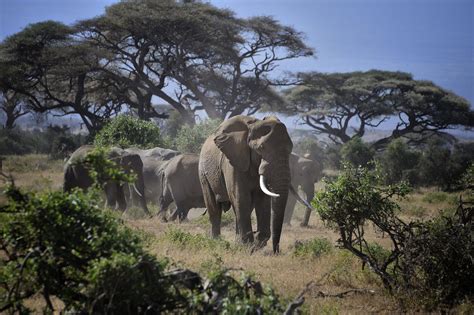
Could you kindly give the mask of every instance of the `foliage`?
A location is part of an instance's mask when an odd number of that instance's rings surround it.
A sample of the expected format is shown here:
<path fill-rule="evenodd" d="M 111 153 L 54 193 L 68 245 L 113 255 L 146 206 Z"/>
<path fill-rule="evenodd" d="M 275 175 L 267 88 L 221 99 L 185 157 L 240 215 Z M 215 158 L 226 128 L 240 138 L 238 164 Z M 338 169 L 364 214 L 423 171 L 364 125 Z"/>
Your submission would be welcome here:
<path fill-rule="evenodd" d="M 175 141 L 177 150 L 181 152 L 194 153 L 200 153 L 202 145 L 210 134 L 212 134 L 217 128 L 220 125 L 221 121 L 217 119 L 208 119 L 201 123 L 193 126 L 185 125 L 178 131 Z"/>
<path fill-rule="evenodd" d="M 433 185 L 437 186 L 444 190 L 448 190 L 459 189 L 459 181 L 469 166 L 474 160 L 474 144 L 470 143 L 464 144 L 461 143 L 456 145 L 451 149 L 444 143 L 438 140 L 434 139 L 427 144 L 422 153 L 419 163 L 419 177 L 422 179 L 421 184 L 428 186 Z"/>
<path fill-rule="evenodd" d="M 350 163 L 355 166 L 367 166 L 369 162 L 373 159 L 375 153 L 373 149 L 369 145 L 362 141 L 362 139 L 358 137 L 355 137 L 343 145 L 341 149 L 341 155 L 343 160 Z"/>
<path fill-rule="evenodd" d="M 99 70 L 105 52 L 85 42 L 78 40 L 74 28 L 55 21 L 45 21 L 31 24 L 19 32 L 7 37 L 0 45 L 0 88 L 4 91 L 13 91 L 27 103 L 30 110 L 39 113 L 50 112 L 67 115 L 76 113 L 89 131 L 93 133 L 100 129 L 106 119 L 120 112 L 123 103 L 114 92 L 116 88 L 105 74 Z"/>
<path fill-rule="evenodd" d="M 305 137 L 299 141 L 295 143 L 293 150 L 296 153 L 301 156 L 308 156 L 308 158 L 314 161 L 319 161 L 322 163 L 326 162 L 327 156 L 323 148 L 320 144 L 315 138 L 309 137 Z"/>
<path fill-rule="evenodd" d="M 424 222 L 416 222 L 406 223 L 399 219 L 396 214 L 400 208 L 393 199 L 405 196 L 409 189 L 403 183 L 392 186 L 382 186 L 382 179 L 378 167 L 371 171 L 364 168 L 355 168 L 346 164 L 343 173 L 333 182 L 327 183 L 325 190 L 319 193 L 313 204 L 317 209 L 324 221 L 339 232 L 339 243 L 370 267 L 381 279 L 386 288 L 403 299 L 408 297 L 429 309 L 444 304 L 454 304 L 473 296 L 474 292 L 471 284 L 474 280 L 471 271 L 474 267 L 472 256 L 474 248 L 472 236 L 472 223 L 474 211 L 470 204 L 461 204 L 453 217 L 444 216 Z M 389 236 L 392 243 L 390 251 L 383 250 L 380 246 L 368 243 L 364 233 L 367 223 L 372 223 L 377 230 Z"/>
<path fill-rule="evenodd" d="M 136 232 L 124 226 L 110 213 L 99 208 L 97 191 L 86 194 L 79 190 L 66 194 L 62 192 L 53 192 L 37 194 L 23 192 L 11 185 L 6 192 L 8 204 L 0 208 L 0 311 L 24 313 L 29 312 L 27 299 L 34 296 L 45 300 L 46 308 L 43 312 L 55 312 L 51 299 L 55 297 L 64 303 L 64 311 L 84 313 L 114 313 L 155 314 L 171 312 L 188 313 L 207 313 L 211 312 L 239 314 L 258 313 L 280 314 L 284 308 L 277 296 L 272 290 L 246 276 L 238 280 L 233 277 L 224 269 L 213 270 L 207 279 L 189 270 L 177 270 L 165 271 L 167 264 L 166 260 L 160 261 L 146 251 L 143 246 L 143 241 Z M 179 241 L 189 242 L 188 235 Z"/>
<path fill-rule="evenodd" d="M 419 153 L 410 149 L 408 145 L 401 139 L 396 139 L 389 144 L 383 153 L 380 159 L 384 172 L 386 172 L 386 184 L 392 184 L 406 179 L 411 184 L 415 184 L 414 178 L 409 176 L 410 172 L 409 171 L 415 168 L 420 157 Z"/>
<path fill-rule="evenodd" d="M 85 136 L 78 134 L 72 134 L 67 126 L 56 126 L 50 125 L 44 130 L 35 130 L 29 131 L 16 128 L 10 129 L 0 129 L 0 155 L 20 155 L 34 153 L 38 153 L 49 154 L 53 159 L 65 158 L 77 148 L 85 142 Z"/>
<path fill-rule="evenodd" d="M 0 117 L 5 118 L 5 122 L 4 129 L 14 129 L 16 120 L 23 116 L 27 115 L 29 113 L 29 109 L 27 105 L 27 99 L 23 97 L 19 94 L 14 91 L 9 89 L 5 87 L 1 88 L 0 86 Z"/>
<path fill-rule="evenodd" d="M 249 18 L 239 18 L 230 10 L 222 9 L 201 1 L 182 1 L 170 0 L 160 1 L 139 0 L 119 2 L 107 7 L 104 15 L 77 23 L 79 38 L 107 52 L 104 70 L 119 87 L 122 98 L 142 118 L 163 117 L 151 104 L 152 95 L 165 101 L 180 114 L 184 123 L 193 123 L 196 111 L 203 110 L 213 119 L 222 119 L 247 112 L 255 113 L 264 103 L 282 102 L 271 86 L 290 84 L 286 80 L 276 77 L 272 72 L 281 61 L 312 55 L 314 51 L 305 45 L 302 34 L 291 27 L 283 25 L 270 17 L 260 16 Z M 147 23 L 137 23 L 138 19 Z"/>
<path fill-rule="evenodd" d="M 391 123 L 395 120 L 396 124 L 392 130 L 391 134 L 376 141 L 373 146 L 378 149 L 388 144 L 391 140 L 402 137 L 407 138 L 416 143 L 421 142 L 435 134 L 441 134 L 446 135 L 443 130 L 452 127 L 461 125 L 473 127 L 474 115 L 467 100 L 428 81 L 414 80 L 410 73 L 375 70 L 365 72 L 331 73 L 308 72 L 298 74 L 302 84 L 288 90 L 287 95 L 288 101 L 283 111 L 292 115 L 299 114 L 303 122 L 318 133 L 325 134 L 336 143 L 345 143 L 355 137 L 363 137 L 369 127 L 383 127 L 384 122 L 390 119 Z"/>
<path fill-rule="evenodd" d="M 117 278 L 119 268 L 128 273 L 143 274 L 137 280 L 138 286 L 153 286 L 154 295 L 143 295 L 133 302 L 141 302 L 151 298 L 164 305 L 169 295 L 167 287 L 158 284 L 144 282 L 146 270 L 136 269 L 136 262 L 150 263 L 158 274 L 162 273 L 164 265 L 145 253 L 140 245 L 140 239 L 129 229 L 117 223 L 116 219 L 110 214 L 99 209 L 97 196 L 93 194 L 85 194 L 79 191 L 69 194 L 54 192 L 39 194 L 26 194 L 11 186 L 6 192 L 9 199 L 8 204 L 1 209 L 1 242 L 2 262 L 0 274 L 2 289 L 2 311 L 11 308 L 19 310 L 24 308 L 24 299 L 39 293 L 50 306 L 51 296 L 55 296 L 65 303 L 66 308 L 84 309 L 89 306 L 91 310 L 98 311 L 103 305 L 102 300 L 120 309 L 126 307 L 128 300 L 120 300 L 123 291 L 109 292 L 106 283 L 119 285 L 121 278 Z"/>
<path fill-rule="evenodd" d="M 305 241 L 297 241 L 293 251 L 293 255 L 299 257 L 314 257 L 316 258 L 331 252 L 332 248 L 331 242 L 325 238 L 316 238 L 311 240 Z"/>
<path fill-rule="evenodd" d="M 162 146 L 162 141 L 159 127 L 153 122 L 141 120 L 135 117 L 126 115 L 121 115 L 114 118 L 101 129 L 94 138 L 94 145 L 100 147 L 117 146 L 123 148 L 134 146 L 145 149 Z"/>
<path fill-rule="evenodd" d="M 211 313 L 232 314 L 282 314 L 285 309 L 275 292 L 270 288 L 265 286 L 242 273 L 240 279 L 236 279 L 230 275 L 227 269 L 219 268 L 209 273 L 208 278 L 201 292 L 193 292 L 189 299 L 190 303 L 190 307 L 194 312 L 205 314 Z"/>
<path fill-rule="evenodd" d="M 109 158 L 109 150 L 106 148 L 96 147 L 91 151 L 87 153 L 83 160 L 79 161 L 73 161 L 73 163 L 80 163 L 88 170 L 88 174 L 93 181 L 95 186 L 102 187 L 109 181 L 126 182 L 135 182 L 137 174 L 128 174 L 123 171 L 113 160 Z"/>

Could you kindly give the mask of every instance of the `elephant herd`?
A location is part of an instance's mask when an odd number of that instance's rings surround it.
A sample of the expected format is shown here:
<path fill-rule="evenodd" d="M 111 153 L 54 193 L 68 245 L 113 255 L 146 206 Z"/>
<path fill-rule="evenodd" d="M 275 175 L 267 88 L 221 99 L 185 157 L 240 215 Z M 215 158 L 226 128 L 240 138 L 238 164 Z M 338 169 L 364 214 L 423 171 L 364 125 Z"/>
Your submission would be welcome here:
<path fill-rule="evenodd" d="M 212 237 L 218 237 L 220 233 L 222 212 L 232 208 L 235 215 L 237 235 L 242 243 L 253 243 L 254 249 L 264 247 L 271 236 L 274 253 L 279 252 L 279 244 L 283 223 L 290 224 L 296 201 L 303 203 L 307 208 L 301 226 L 307 226 L 311 211 L 310 201 L 314 198 L 314 185 L 322 175 L 321 163 L 291 153 L 293 145 L 285 125 L 275 117 L 266 117 L 261 120 L 252 117 L 239 115 L 224 121 L 210 137 L 203 144 L 200 155 L 159 148 L 144 150 L 133 148 L 124 149 L 113 148 L 108 151 L 108 158 L 115 162 L 124 172 L 137 174 L 133 183 L 107 182 L 104 186 L 104 192 L 107 205 L 112 208 L 124 211 L 132 205 L 140 206 L 146 214 L 150 215 L 147 205 L 147 201 L 160 206 L 159 216 L 164 220 L 186 219 L 190 209 L 206 207 L 210 220 Z M 91 186 L 93 182 L 82 162 L 93 146 L 82 146 L 74 152 L 66 163 L 64 170 L 64 190 L 69 191 L 76 187 L 86 189 Z M 255 208 L 257 223 L 257 232 L 252 232 L 251 215 Z M 177 208 L 167 217 L 168 207 L 174 202 Z M 300 187 L 306 195 L 305 199 L 301 198 L 297 192 Z"/>

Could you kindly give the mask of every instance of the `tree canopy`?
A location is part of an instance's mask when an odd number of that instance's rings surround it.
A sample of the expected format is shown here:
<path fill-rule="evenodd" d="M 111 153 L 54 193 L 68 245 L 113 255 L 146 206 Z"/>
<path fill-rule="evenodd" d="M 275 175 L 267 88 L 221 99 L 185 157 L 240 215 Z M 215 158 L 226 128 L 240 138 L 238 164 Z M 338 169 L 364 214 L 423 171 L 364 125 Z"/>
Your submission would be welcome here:
<path fill-rule="evenodd" d="M 52 112 L 57 115 L 78 114 L 89 132 L 95 132 L 101 128 L 106 119 L 120 111 L 122 104 L 113 92 L 113 83 L 105 76 L 98 69 L 102 57 L 97 49 L 87 43 L 76 39 L 74 33 L 74 29 L 61 23 L 52 21 L 47 21 L 30 25 L 23 30 L 7 38 L 0 46 L 0 87 L 4 90 L 13 91 L 22 96 L 33 110 L 37 112 Z"/>
<path fill-rule="evenodd" d="M 209 117 L 221 119 L 244 113 L 254 113 L 266 102 L 282 100 L 272 89 L 273 86 L 288 84 L 287 80 L 270 75 L 281 60 L 313 55 L 313 50 L 305 45 L 302 34 L 290 27 L 282 25 L 277 21 L 269 17 L 260 16 L 247 19 L 237 18 L 232 11 L 217 8 L 207 3 L 193 2 L 135 0 L 123 1 L 108 7 L 105 14 L 96 18 L 83 21 L 78 24 L 79 36 L 109 53 L 101 69 L 120 84 L 127 86 L 124 94 L 128 104 L 136 110 L 141 117 L 160 117 L 151 104 L 151 97 L 155 96 L 170 104 L 187 121 L 192 120 L 196 111 L 204 110 Z"/>
<path fill-rule="evenodd" d="M 286 91 L 287 103 L 282 110 L 287 113 L 300 115 L 302 122 L 311 127 L 319 134 L 324 134 L 337 143 L 345 143 L 355 137 L 363 137 L 368 127 L 378 127 L 389 121 L 395 125 L 390 135 L 376 141 L 373 145 L 377 148 L 384 146 L 394 139 L 402 137 L 408 138 L 413 142 L 423 141 L 435 134 L 442 134 L 444 130 L 456 126 L 465 126 L 472 127 L 474 123 L 474 113 L 470 108 L 470 104 L 463 98 L 428 81 L 416 80 L 409 73 L 373 70 L 365 72 L 335 73 L 320 73 L 316 72 L 300 73 L 301 84 Z"/>

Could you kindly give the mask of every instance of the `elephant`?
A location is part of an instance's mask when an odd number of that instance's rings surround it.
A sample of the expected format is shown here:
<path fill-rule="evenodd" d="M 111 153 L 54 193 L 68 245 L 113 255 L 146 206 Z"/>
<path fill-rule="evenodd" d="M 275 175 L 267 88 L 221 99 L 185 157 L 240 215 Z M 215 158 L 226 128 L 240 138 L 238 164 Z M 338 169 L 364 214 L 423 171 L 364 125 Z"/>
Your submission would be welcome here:
<path fill-rule="evenodd" d="M 231 205 L 234 210 L 239 231 L 240 241 L 249 244 L 254 242 L 254 235 L 251 223 L 251 213 L 255 207 L 257 222 L 256 242 L 254 249 L 265 246 L 268 240 L 272 237 L 272 245 L 274 254 L 279 252 L 279 245 L 290 182 L 289 158 L 293 145 L 285 125 L 274 116 L 266 117 L 262 120 L 247 116 L 239 115 L 224 121 L 212 135 L 207 138 L 203 145 L 200 153 L 199 168 L 199 177 L 207 210 L 211 224 L 211 233 L 214 238 L 219 237 L 222 211 Z"/>
<path fill-rule="evenodd" d="M 199 155 L 195 154 L 181 154 L 171 159 L 162 170 L 161 180 L 162 192 L 160 199 L 160 213 L 165 213 L 171 202 L 175 202 L 177 208 L 171 215 L 170 220 L 174 220 L 178 217 L 180 221 L 186 219 L 188 213 L 191 208 L 201 208 L 205 207 L 204 198 L 199 179 L 198 171 L 199 163 Z"/>
<path fill-rule="evenodd" d="M 89 170 L 84 166 L 82 162 L 86 155 L 95 148 L 90 145 L 85 145 L 77 149 L 71 156 L 66 163 L 64 169 L 64 183 L 63 188 L 66 193 L 74 188 L 78 188 L 87 189 L 93 185 L 93 181 L 89 174 Z M 139 205 L 148 216 L 151 216 L 147 206 L 144 189 L 143 170 L 143 164 L 139 155 L 130 153 L 118 148 L 113 147 L 108 152 L 108 158 L 116 163 L 121 169 L 127 173 L 133 172 L 138 177 L 132 186 L 138 196 Z M 124 211 L 128 208 L 124 191 L 128 185 L 114 181 L 109 181 L 104 186 L 104 190 L 108 206 Z"/>
<path fill-rule="evenodd" d="M 156 147 L 154 148 L 145 150 L 136 148 L 129 148 L 124 150 L 127 152 L 137 154 L 141 157 L 143 164 L 143 175 L 145 187 L 145 195 L 147 200 L 159 206 L 159 197 L 162 191 L 161 180 L 160 176 L 161 170 L 165 167 L 169 160 L 182 153 L 177 151 Z"/>
<path fill-rule="evenodd" d="M 310 203 L 314 197 L 314 185 L 322 176 L 322 167 L 321 163 L 297 155 L 292 153 L 290 157 L 291 186 L 295 189 L 301 188 L 306 195 L 306 203 Z M 296 201 L 297 201 L 294 194 L 290 194 L 287 202 L 284 219 L 284 223 L 289 225 L 293 214 Z M 306 207 L 304 218 L 300 225 L 303 226 L 307 226 L 308 224 L 312 208 Z"/>

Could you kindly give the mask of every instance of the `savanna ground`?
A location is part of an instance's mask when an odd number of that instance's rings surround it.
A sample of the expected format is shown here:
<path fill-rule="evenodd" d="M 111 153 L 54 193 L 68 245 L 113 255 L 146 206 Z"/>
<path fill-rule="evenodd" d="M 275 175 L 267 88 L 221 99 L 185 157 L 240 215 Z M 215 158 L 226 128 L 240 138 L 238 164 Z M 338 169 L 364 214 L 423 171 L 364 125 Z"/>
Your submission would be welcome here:
<path fill-rule="evenodd" d="M 298 205 L 291 226 L 284 227 L 281 240 L 281 254 L 273 256 L 269 245 L 262 250 L 250 254 L 250 249 L 235 242 L 235 231 L 233 213 L 229 212 L 223 215 L 222 240 L 213 240 L 208 238 L 210 224 L 206 215 L 202 215 L 204 209 L 195 209 L 190 211 L 190 220 L 182 223 L 163 223 L 157 218 L 141 220 L 139 210 L 130 209 L 123 217 L 126 224 L 140 231 L 146 239 L 149 250 L 160 258 L 167 257 L 171 262 L 171 266 L 186 268 L 205 273 L 218 265 L 229 269 L 238 276 L 244 272 L 253 276 L 264 284 L 269 285 L 284 299 L 291 300 L 311 281 L 315 283 L 307 293 L 303 311 L 313 314 L 325 314 L 348 313 L 355 314 L 378 313 L 391 313 L 401 311 L 397 301 L 386 292 L 378 279 L 367 267 L 363 269 L 361 263 L 349 253 L 336 247 L 337 235 L 322 222 L 316 214 L 312 214 L 309 228 L 303 228 L 299 226 L 305 209 Z M 61 189 L 63 160 L 50 160 L 46 155 L 26 155 L 24 156 L 8 156 L 3 162 L 3 172 L 13 175 L 16 185 L 30 191 L 37 191 Z M 400 201 L 401 209 L 400 216 L 406 220 L 422 220 L 438 214 L 441 209 L 448 211 L 455 208 L 458 195 L 439 192 L 434 189 L 421 189 L 411 193 L 407 199 Z M 384 246 L 389 244 L 388 240 L 371 229 L 369 239 Z M 295 244 L 315 239 L 319 240 L 296 250 Z M 457 307 L 456 312 L 469 312 L 469 305 Z M 354 290 L 340 297 L 330 297 L 350 290 Z M 6 201 L 0 194 L 0 204 Z M 322 189 L 322 183 L 318 183 L 317 189 Z M 152 211 L 157 212 L 158 208 L 151 206 Z"/>

